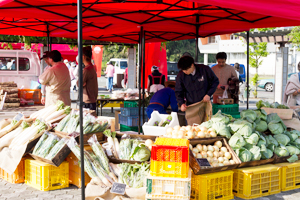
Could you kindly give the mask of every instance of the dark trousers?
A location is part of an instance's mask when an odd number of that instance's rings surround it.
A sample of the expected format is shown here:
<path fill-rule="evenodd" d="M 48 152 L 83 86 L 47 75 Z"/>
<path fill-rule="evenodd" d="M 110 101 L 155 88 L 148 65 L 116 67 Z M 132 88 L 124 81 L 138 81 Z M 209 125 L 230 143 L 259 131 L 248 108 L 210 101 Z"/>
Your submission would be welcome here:
<path fill-rule="evenodd" d="M 87 108 L 91 110 L 96 110 L 96 103 L 85 103 L 83 106 L 83 108 Z"/>

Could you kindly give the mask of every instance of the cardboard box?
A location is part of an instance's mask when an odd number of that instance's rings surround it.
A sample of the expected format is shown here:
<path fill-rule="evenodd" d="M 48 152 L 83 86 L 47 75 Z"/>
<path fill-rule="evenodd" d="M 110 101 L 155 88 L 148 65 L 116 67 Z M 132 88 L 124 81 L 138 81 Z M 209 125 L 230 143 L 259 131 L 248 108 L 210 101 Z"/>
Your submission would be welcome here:
<path fill-rule="evenodd" d="M 267 114 L 276 113 L 277 113 L 278 116 L 282 119 L 292 119 L 293 113 L 293 109 L 283 109 L 271 108 L 261 107 L 261 109 L 265 110 Z"/>
<path fill-rule="evenodd" d="M 229 104 L 233 104 L 234 102 L 234 100 L 230 98 L 226 99 L 217 99 L 217 103 L 220 104 L 224 105 Z"/>

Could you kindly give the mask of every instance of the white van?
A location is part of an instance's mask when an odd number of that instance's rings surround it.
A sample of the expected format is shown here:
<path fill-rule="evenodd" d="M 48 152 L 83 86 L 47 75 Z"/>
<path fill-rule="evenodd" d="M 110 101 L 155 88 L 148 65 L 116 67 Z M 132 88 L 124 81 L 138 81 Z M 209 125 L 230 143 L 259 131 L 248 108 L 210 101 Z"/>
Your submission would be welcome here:
<path fill-rule="evenodd" d="M 24 87 L 22 88 L 30 89 L 31 83 L 31 81 L 38 81 L 38 78 L 40 74 L 41 69 L 40 65 L 40 61 L 37 53 L 35 52 L 28 51 L 24 50 L 0 50 L 0 82 L 8 82 L 13 81 L 18 84 L 18 88 Z"/>
<path fill-rule="evenodd" d="M 108 61 L 111 62 L 112 62 L 115 68 L 114 78 L 113 79 L 113 83 L 116 84 L 117 82 L 117 74 L 124 74 L 125 70 L 128 66 L 128 60 L 126 59 L 113 58 Z"/>

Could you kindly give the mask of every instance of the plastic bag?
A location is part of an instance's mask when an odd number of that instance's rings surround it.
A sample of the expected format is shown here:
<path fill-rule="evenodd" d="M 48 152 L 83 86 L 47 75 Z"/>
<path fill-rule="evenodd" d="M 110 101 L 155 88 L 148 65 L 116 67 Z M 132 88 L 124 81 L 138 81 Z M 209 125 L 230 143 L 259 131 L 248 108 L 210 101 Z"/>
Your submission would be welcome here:
<path fill-rule="evenodd" d="M 223 94 L 222 98 L 225 99 L 229 98 L 228 97 L 228 94 L 226 88 L 223 93 Z"/>

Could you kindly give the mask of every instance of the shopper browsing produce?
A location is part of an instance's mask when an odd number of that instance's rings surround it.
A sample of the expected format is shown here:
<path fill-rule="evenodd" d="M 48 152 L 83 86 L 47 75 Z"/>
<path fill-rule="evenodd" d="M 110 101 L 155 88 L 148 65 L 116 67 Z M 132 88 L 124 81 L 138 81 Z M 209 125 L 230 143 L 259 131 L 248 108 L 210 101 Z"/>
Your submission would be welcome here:
<path fill-rule="evenodd" d="M 300 61 L 298 64 L 298 70 L 299 72 L 295 74 L 291 75 L 291 76 L 288 81 L 285 88 L 283 100 L 283 103 L 289 106 L 293 106 L 300 105 L 300 68 Z"/>
<path fill-rule="evenodd" d="M 226 63 L 227 58 L 227 54 L 224 52 L 220 52 L 216 55 L 216 59 L 218 63 L 218 64 L 213 67 L 212 68 L 213 71 L 218 78 L 219 80 L 219 84 L 214 94 L 213 95 L 213 103 L 217 103 L 217 100 L 218 98 L 223 96 L 224 91 L 228 89 L 228 79 L 231 78 L 238 78 L 237 74 L 234 68 Z"/>
<path fill-rule="evenodd" d="M 49 63 L 52 67 L 46 70 L 43 74 L 39 76 L 39 82 L 47 87 L 46 94 L 46 99 L 45 106 L 47 107 L 51 105 L 54 105 L 59 100 L 63 101 L 65 105 L 69 105 L 71 104 L 70 93 L 71 82 L 69 74 L 69 71 L 65 64 L 61 62 L 61 54 L 58 50 L 54 50 L 50 52 L 48 59 Z"/>

